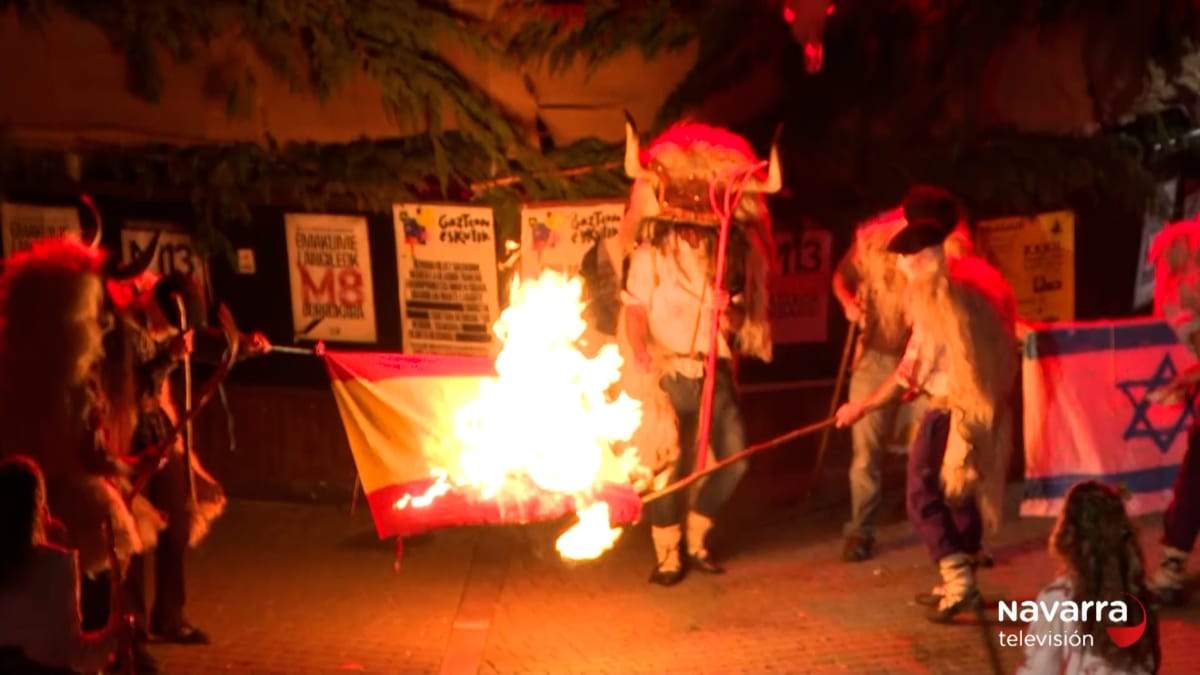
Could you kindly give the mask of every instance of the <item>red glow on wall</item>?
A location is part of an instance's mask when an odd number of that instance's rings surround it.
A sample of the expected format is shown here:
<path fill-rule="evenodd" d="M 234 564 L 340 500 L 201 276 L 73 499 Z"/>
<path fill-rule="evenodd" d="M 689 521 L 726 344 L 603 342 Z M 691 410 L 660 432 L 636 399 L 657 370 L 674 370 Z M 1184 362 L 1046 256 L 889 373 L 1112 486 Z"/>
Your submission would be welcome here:
<path fill-rule="evenodd" d="M 835 12 L 835 4 L 831 3 L 832 4 L 829 4 L 826 10 L 826 15 L 829 16 L 833 16 Z"/>
<path fill-rule="evenodd" d="M 789 6 L 784 6 L 784 17 L 786 22 L 790 24 L 793 23 L 796 17 L 795 11 Z"/>

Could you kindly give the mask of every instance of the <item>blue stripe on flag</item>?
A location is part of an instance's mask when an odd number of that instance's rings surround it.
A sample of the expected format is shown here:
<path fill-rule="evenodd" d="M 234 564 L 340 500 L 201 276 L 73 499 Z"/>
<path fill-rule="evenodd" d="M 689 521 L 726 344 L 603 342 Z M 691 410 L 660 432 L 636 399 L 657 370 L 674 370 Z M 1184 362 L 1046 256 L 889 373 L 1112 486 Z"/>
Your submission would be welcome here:
<path fill-rule="evenodd" d="M 1100 351 L 1129 349 L 1147 347 L 1164 346 L 1168 347 L 1178 345 L 1179 339 L 1168 323 L 1161 321 L 1124 325 L 1110 325 L 1103 326 L 1054 329 L 1032 333 L 1026 338 L 1025 353 L 1027 358 L 1037 359 Z"/>
<path fill-rule="evenodd" d="M 1070 488 L 1075 484 L 1082 481 L 1091 480 L 1111 485 L 1120 486 L 1133 493 L 1155 492 L 1172 488 L 1179 466 L 1176 464 L 1122 473 L 1088 475 L 1084 474 L 1070 475 L 1060 475 L 1038 478 L 1025 478 L 1024 489 L 1026 499 L 1048 498 L 1060 498 L 1065 497 Z"/>

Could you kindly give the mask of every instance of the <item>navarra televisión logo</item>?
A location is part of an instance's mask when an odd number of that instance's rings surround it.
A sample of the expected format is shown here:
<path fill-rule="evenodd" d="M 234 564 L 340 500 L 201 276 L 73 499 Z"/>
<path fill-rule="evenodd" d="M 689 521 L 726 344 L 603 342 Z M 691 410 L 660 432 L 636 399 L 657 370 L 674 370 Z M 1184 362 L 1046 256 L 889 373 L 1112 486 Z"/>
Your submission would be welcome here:
<path fill-rule="evenodd" d="M 1057 619 L 1061 625 L 1068 624 L 1080 625 L 1091 620 L 1104 624 L 1106 633 L 1115 645 L 1122 648 L 1135 644 L 1144 634 L 1146 627 L 1146 610 L 1140 600 L 1130 594 L 1125 593 L 1141 610 L 1141 622 L 1132 626 L 1126 626 L 1129 616 L 1130 605 L 1126 600 L 1106 601 L 1078 601 L 1072 600 L 1050 601 L 999 601 L 999 622 L 1025 623 L 1032 625 L 1036 623 L 1053 623 Z M 1090 647 L 1094 645 L 1094 636 L 1075 629 L 1070 632 L 1043 633 L 1024 630 L 1014 631 L 999 631 L 1000 646 L 1020 647 L 1037 646 L 1051 646 Z"/>

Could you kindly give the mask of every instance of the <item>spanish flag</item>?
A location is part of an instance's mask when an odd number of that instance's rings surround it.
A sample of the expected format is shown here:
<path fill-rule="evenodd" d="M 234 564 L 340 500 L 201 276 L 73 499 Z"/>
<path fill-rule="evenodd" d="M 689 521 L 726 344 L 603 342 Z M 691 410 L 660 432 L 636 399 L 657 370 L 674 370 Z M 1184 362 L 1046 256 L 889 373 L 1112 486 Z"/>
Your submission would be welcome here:
<path fill-rule="evenodd" d="M 492 359 L 478 357 L 362 352 L 326 352 L 324 356 L 332 388 L 379 537 L 403 537 L 450 526 L 525 523 L 556 519 L 598 501 L 607 502 L 612 527 L 637 521 L 642 504 L 614 456 L 607 452 L 591 488 L 570 494 L 543 490 L 527 476 L 509 475 L 501 488 L 491 495 L 462 480 L 461 444 L 456 435 L 456 414 L 462 407 L 479 398 L 483 381 L 498 377 Z"/>

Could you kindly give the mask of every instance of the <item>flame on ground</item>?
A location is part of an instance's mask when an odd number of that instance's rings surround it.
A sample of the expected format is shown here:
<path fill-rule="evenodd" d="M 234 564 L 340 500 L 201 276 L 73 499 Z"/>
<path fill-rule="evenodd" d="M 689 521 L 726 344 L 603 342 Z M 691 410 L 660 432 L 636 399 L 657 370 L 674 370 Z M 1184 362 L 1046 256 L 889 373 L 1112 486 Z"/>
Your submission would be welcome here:
<path fill-rule="evenodd" d="M 510 304 L 493 327 L 503 346 L 496 360 L 497 379 L 483 381 L 479 397 L 459 410 L 455 421 L 456 435 L 463 447 L 454 483 L 470 485 L 487 498 L 496 496 L 514 476 L 528 476 L 541 490 L 572 495 L 580 502 L 579 523 L 561 536 L 556 546 L 562 556 L 573 559 L 592 559 L 611 548 L 621 531 L 610 527 L 608 504 L 590 501 L 588 495 L 597 482 L 605 455 L 617 441 L 628 441 L 641 422 L 641 404 L 623 393 L 610 402 L 606 392 L 619 379 L 622 360 L 616 345 L 605 345 L 593 359 L 580 352 L 578 342 L 585 330 L 581 281 L 549 270 L 533 281 L 513 281 Z M 450 488 L 440 478 L 424 497 L 443 493 Z M 636 460 L 636 452 L 628 448 L 618 460 L 620 466 Z"/>

